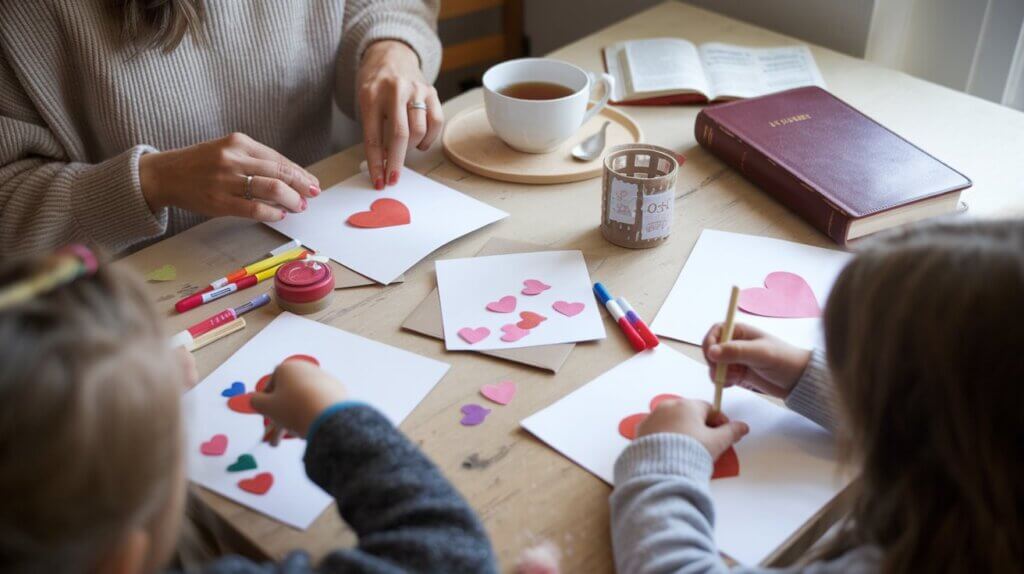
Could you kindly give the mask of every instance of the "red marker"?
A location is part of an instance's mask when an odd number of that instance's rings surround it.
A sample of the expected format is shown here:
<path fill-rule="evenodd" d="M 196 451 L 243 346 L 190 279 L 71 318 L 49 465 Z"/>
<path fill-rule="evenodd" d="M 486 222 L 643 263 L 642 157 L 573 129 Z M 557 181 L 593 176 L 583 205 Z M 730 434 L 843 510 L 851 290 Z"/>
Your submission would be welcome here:
<path fill-rule="evenodd" d="M 625 313 L 615 300 L 610 299 L 605 303 L 605 307 L 616 321 L 634 349 L 639 352 L 645 350 L 647 346 L 644 340 L 639 334 L 630 322 Z"/>
<path fill-rule="evenodd" d="M 175 304 L 175 308 L 178 313 L 183 313 L 201 305 L 205 304 L 228 295 L 237 291 L 256 285 L 258 281 L 256 275 L 250 275 L 219 288 L 204 292 L 196 293 L 180 300 Z"/>
<path fill-rule="evenodd" d="M 625 313 L 627 318 L 635 329 L 645 342 L 648 348 L 653 348 L 659 345 L 660 341 L 655 334 L 651 331 L 649 327 L 639 316 L 627 301 L 621 297 L 615 299 Z"/>

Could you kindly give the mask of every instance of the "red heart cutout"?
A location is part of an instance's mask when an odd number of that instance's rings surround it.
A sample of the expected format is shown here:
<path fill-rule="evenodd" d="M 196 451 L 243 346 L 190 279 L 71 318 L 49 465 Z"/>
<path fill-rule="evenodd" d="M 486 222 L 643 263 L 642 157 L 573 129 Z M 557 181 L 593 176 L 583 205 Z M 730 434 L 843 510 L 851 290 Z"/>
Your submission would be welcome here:
<path fill-rule="evenodd" d="M 296 354 L 288 357 L 281 363 L 295 360 L 296 361 L 304 361 L 312 364 L 318 367 L 320 366 L 320 362 L 314 357 L 310 355 L 300 354 Z"/>
<path fill-rule="evenodd" d="M 369 211 L 358 212 L 350 216 L 347 221 L 351 226 L 362 228 L 378 228 L 405 225 L 411 223 L 411 214 L 406 205 L 397 200 L 389 198 L 383 198 L 375 201 L 371 204 Z"/>
<path fill-rule="evenodd" d="M 267 374 L 260 378 L 255 386 L 255 392 L 264 392 L 266 388 L 269 383 L 272 376 L 271 374 Z"/>
<path fill-rule="evenodd" d="M 547 319 L 545 316 L 529 311 L 525 311 L 520 313 L 521 320 L 515 325 L 519 328 L 529 330 L 534 328 Z"/>
<path fill-rule="evenodd" d="M 714 467 L 711 479 L 734 477 L 740 475 L 740 466 L 738 457 L 733 447 L 729 447 L 714 463 Z M 621 420 L 618 426 L 619 434 L 631 441 L 636 439 L 637 428 L 650 413 L 637 413 L 629 415 Z M 672 394 L 661 394 L 654 397 L 650 402 L 649 406 L 652 411 L 662 402 L 666 400 L 678 400 L 683 397 Z"/>
<path fill-rule="evenodd" d="M 243 414 L 255 414 L 256 412 L 251 403 L 251 399 L 254 393 L 250 392 L 230 397 L 227 402 L 227 406 L 234 411 Z"/>
<path fill-rule="evenodd" d="M 292 439 L 299 438 L 298 436 L 286 430 L 281 436 L 282 439 Z M 271 422 L 267 417 L 264 417 L 263 420 L 264 429 L 266 429 L 270 426 Z M 262 442 L 269 442 L 270 436 L 265 436 Z"/>
<path fill-rule="evenodd" d="M 274 480 L 273 475 L 268 472 L 262 472 L 251 478 L 240 480 L 237 484 L 244 491 L 257 495 L 262 495 L 269 491 L 273 484 Z"/>

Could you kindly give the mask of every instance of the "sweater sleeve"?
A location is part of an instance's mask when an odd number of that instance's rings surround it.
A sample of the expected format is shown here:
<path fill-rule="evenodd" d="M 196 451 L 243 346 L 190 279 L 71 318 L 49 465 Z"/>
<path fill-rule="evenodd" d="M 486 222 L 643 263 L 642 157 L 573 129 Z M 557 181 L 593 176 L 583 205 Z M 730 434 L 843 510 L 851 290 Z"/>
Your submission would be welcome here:
<path fill-rule="evenodd" d="M 824 352 L 820 349 L 813 349 L 810 359 L 802 375 L 785 400 L 787 407 L 816 423 L 828 430 L 834 432 L 837 424 L 835 388 L 825 359 Z"/>
<path fill-rule="evenodd" d="M 617 572 L 639 574 L 662 572 L 727 572 L 728 568 L 718 553 L 714 540 L 714 514 L 709 485 L 714 463 L 705 447 L 691 437 L 678 434 L 660 433 L 639 438 L 624 450 L 616 462 L 614 470 L 615 487 L 610 500 L 613 549 Z"/>
<path fill-rule="evenodd" d="M 439 0 L 348 0 L 346 3 L 340 51 L 337 59 L 336 100 L 342 111 L 351 118 L 358 118 L 357 87 L 357 74 L 363 53 L 372 43 L 382 40 L 397 40 L 409 45 L 418 55 L 422 71 L 427 81 L 432 83 L 438 75 L 441 61 L 441 44 L 436 31 Z"/>
<path fill-rule="evenodd" d="M 137 242 L 164 234 L 167 224 L 167 210 L 154 215 L 142 194 L 137 161 L 142 154 L 156 150 L 147 146 L 138 146 L 100 163 L 92 164 L 71 161 L 59 139 L 47 126 L 20 85 L 4 54 L 0 53 L 0 256 L 48 250 L 72 242 L 86 242 L 113 252 L 118 252 Z"/>

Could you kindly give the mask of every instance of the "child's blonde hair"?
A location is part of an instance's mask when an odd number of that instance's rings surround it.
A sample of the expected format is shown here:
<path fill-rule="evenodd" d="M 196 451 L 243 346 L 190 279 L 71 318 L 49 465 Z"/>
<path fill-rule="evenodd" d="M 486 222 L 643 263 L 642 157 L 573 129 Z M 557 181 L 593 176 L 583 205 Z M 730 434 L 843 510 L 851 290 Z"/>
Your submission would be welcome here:
<path fill-rule="evenodd" d="M 0 570 L 7 572 L 89 571 L 130 530 L 151 525 L 181 477 L 180 370 L 159 330 L 159 321 L 135 277 L 110 267 L 101 267 L 97 272 L 0 311 L 0 501 Z M 0 263 L 0 287 L 37 275 L 45 260 L 36 258 Z"/>
<path fill-rule="evenodd" d="M 1024 324 L 1024 221 L 961 223 L 936 223 L 888 236 L 861 251 L 840 275 L 829 298 L 824 319 L 828 360 L 836 381 L 849 454 L 862 466 L 857 498 L 846 528 L 826 555 L 835 555 L 862 544 L 880 547 L 884 554 L 882 572 L 1024 572 Z"/>

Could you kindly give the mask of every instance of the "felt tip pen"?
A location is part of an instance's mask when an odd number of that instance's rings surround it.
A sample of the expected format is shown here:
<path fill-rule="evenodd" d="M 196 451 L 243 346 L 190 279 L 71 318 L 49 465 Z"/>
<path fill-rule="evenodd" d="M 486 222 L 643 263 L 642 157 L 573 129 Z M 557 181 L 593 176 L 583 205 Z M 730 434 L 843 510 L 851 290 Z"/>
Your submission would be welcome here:
<path fill-rule="evenodd" d="M 212 330 L 217 327 L 223 324 L 228 323 L 245 314 L 270 302 L 270 297 L 269 293 L 265 293 L 235 308 L 230 308 L 223 311 L 189 327 L 186 331 L 194 337 L 197 337 Z"/>
<path fill-rule="evenodd" d="M 273 277 L 279 267 L 285 263 L 281 263 L 273 267 L 264 270 L 254 275 L 248 275 L 236 281 L 214 290 L 196 293 L 180 300 L 175 304 L 175 308 L 178 313 L 183 313 L 201 305 L 205 304 L 233 293 L 255 285 L 271 277 Z"/>
<path fill-rule="evenodd" d="M 640 317 L 631 306 L 625 298 L 619 297 L 615 300 L 624 311 L 627 318 L 646 344 L 647 348 L 656 348 L 661 342 L 649 327 Z"/>
<path fill-rule="evenodd" d="M 247 276 L 254 275 L 262 271 L 293 259 L 297 259 L 303 256 L 305 250 L 300 246 L 289 249 L 265 259 L 256 262 L 233 271 L 224 277 L 218 279 L 210 283 L 211 290 L 216 290 L 228 284 L 239 280 Z"/>
<path fill-rule="evenodd" d="M 647 346 L 643 339 L 632 325 L 623 310 L 611 296 L 607 290 L 600 282 L 594 284 L 594 293 L 605 307 L 614 320 L 616 321 L 634 349 L 639 352 L 646 349 Z"/>

